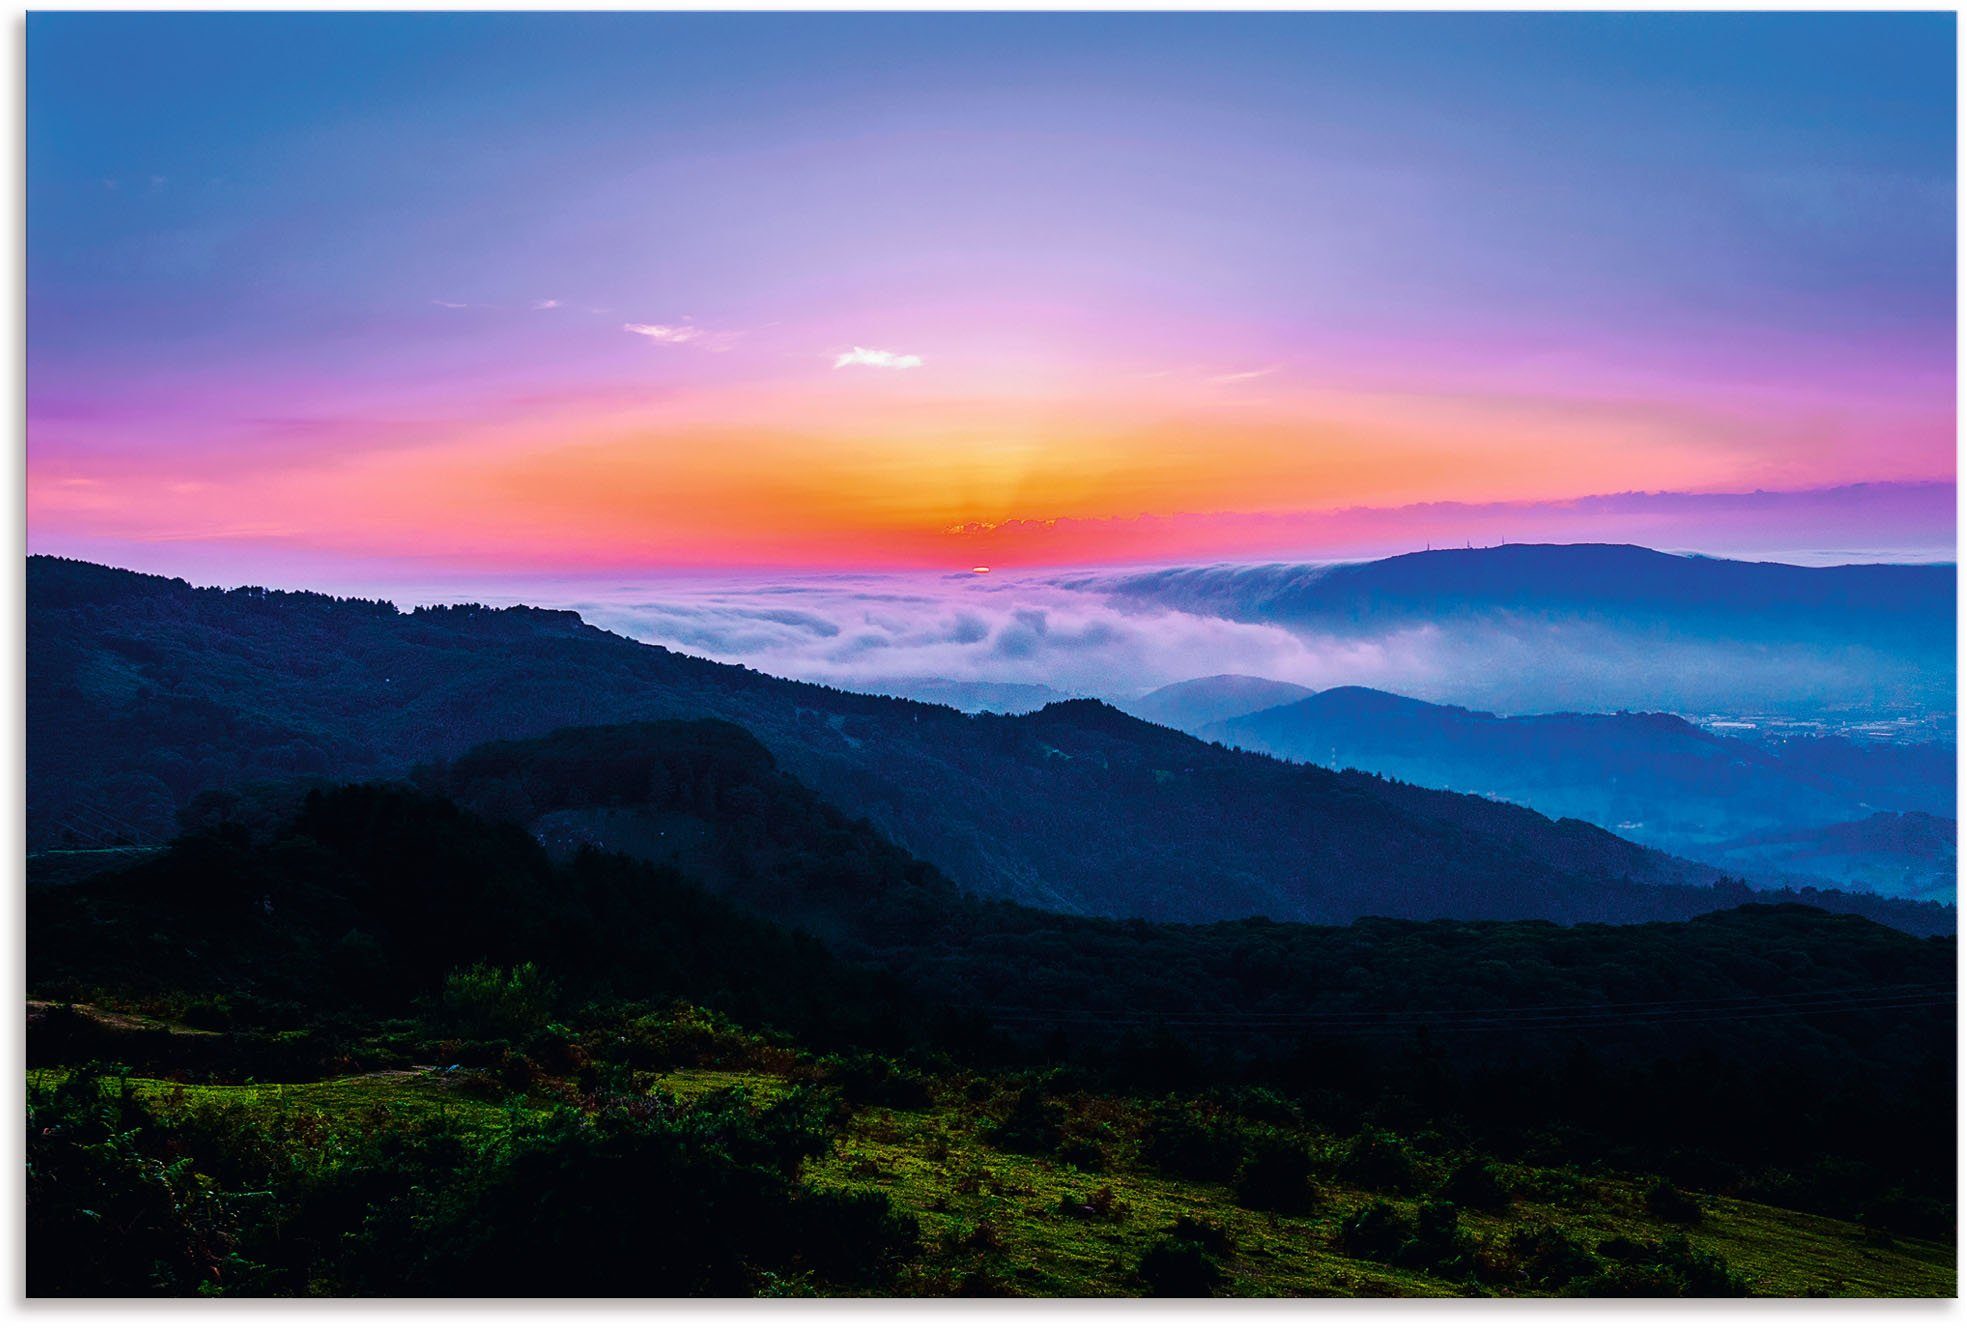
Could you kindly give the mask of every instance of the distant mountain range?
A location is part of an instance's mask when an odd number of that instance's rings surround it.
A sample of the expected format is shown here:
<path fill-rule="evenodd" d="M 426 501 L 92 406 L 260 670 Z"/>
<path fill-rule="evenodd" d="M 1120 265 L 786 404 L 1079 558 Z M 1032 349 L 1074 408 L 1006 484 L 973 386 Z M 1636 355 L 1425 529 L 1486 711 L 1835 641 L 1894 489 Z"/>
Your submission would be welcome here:
<path fill-rule="evenodd" d="M 1661 709 L 1701 712 L 1776 705 L 1802 710 L 1954 712 L 1956 568 L 1949 564 L 1810 567 L 1672 555 L 1633 546 L 1586 544 L 1436 550 L 1359 564 L 1208 566 L 1068 575 L 1057 583 L 1147 608 L 1171 609 L 1281 627 L 1315 640 L 1372 641 L 1392 665 L 1411 656 L 1415 690 L 1435 699 L 1510 711 Z"/>
<path fill-rule="evenodd" d="M 1136 703 L 1140 714 L 1169 716 L 1168 722 L 1214 742 L 1335 769 L 1357 769 L 1416 784 L 1478 794 L 1597 824 L 1650 846 L 1755 874 L 1812 875 L 1901 895 L 1950 899 L 1951 886 L 1934 855 L 1923 847 L 1907 855 L 1917 836 L 1881 832 L 1859 841 L 1842 834 L 1843 851 L 1806 852 L 1801 846 L 1830 827 L 1882 813 L 1917 813 L 1926 839 L 1952 832 L 1956 760 L 1952 744 L 1859 744 L 1837 737 L 1790 738 L 1771 745 L 1710 733 L 1677 716 L 1657 713 L 1498 715 L 1355 687 L 1333 688 L 1260 709 L 1246 708 L 1263 697 L 1305 690 L 1249 678 L 1210 678 L 1166 688 Z"/>
<path fill-rule="evenodd" d="M 1765 875 L 1789 874 L 1865 884 L 1881 893 L 1952 904 L 1957 896 L 1957 820 L 1920 812 L 1878 812 L 1860 821 L 1751 835 L 1705 851 L 1703 858 Z"/>
<path fill-rule="evenodd" d="M 1527 612 L 1567 611 L 1679 623 L 1705 621 L 1734 627 L 1781 628 L 1813 636 L 1828 628 L 1875 633 L 1929 645 L 1953 638 L 1951 603 L 1955 569 L 1951 564 L 1862 564 L 1814 567 L 1668 554 L 1637 546 L 1510 544 L 1487 548 L 1434 550 L 1351 564 L 1193 567 L 1062 579 L 1062 584 L 1099 585 L 1112 591 L 1208 608 L 1259 621 L 1360 625 L 1397 619 L 1436 621 L 1455 614 L 1496 610 Z"/>
<path fill-rule="evenodd" d="M 632 642 L 587 626 L 573 613 L 467 605 L 402 613 L 386 603 L 246 589 L 224 592 L 68 560 L 37 557 L 28 561 L 29 848 L 164 838 L 181 807 L 208 789 L 400 775 L 490 739 L 534 736 L 567 725 L 717 717 L 747 728 L 802 783 L 974 892 L 1074 912 L 1183 922 L 1264 914 L 1280 920 L 1343 921 L 1360 916 L 1637 920 L 1687 917 L 1749 897 L 1741 888 L 1708 889 L 1715 873 L 1575 820 L 1558 821 L 1503 803 L 1232 752 L 1091 702 L 1063 702 L 1025 716 L 964 715 L 953 709 L 790 682 Z M 1808 893 L 1792 896 L 1925 932 L 1952 928 L 1947 911 L 1867 897 Z"/>
<path fill-rule="evenodd" d="M 1031 683 L 962 680 L 939 677 L 899 677 L 861 680 L 851 684 L 851 690 L 874 695 L 884 695 L 947 706 L 967 712 L 1026 713 L 1056 701 L 1071 699 L 1070 695 L 1043 684 Z"/>
<path fill-rule="evenodd" d="M 1172 684 L 1155 690 L 1121 707 L 1130 713 L 1159 724 L 1193 733 L 1225 720 L 1282 705 L 1313 695 L 1313 689 L 1294 684 L 1244 675 L 1218 675 Z"/>

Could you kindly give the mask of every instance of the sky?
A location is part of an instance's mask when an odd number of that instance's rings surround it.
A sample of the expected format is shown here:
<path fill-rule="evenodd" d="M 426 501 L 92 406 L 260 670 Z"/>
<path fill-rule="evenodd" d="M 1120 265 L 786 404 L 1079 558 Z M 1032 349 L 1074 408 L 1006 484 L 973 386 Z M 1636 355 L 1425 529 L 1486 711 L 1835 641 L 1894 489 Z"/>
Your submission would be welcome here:
<path fill-rule="evenodd" d="M 772 570 L 937 572 L 1220 559 L 1353 557 L 1462 540 L 1619 538 L 1719 553 L 1951 557 L 1955 454 L 1954 17 L 1949 14 L 488 15 L 31 14 L 28 21 L 28 547 L 234 584 Z"/>

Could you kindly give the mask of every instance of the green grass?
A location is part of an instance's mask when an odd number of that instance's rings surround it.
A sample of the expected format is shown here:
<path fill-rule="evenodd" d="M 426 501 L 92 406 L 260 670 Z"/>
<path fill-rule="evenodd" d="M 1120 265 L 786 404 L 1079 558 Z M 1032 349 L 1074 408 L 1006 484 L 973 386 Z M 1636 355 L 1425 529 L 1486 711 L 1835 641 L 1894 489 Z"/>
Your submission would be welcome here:
<path fill-rule="evenodd" d="M 715 1091 L 739 1088 L 746 1090 L 758 1102 L 767 1103 L 785 1094 L 791 1086 L 779 1077 L 748 1071 L 696 1068 L 669 1070 L 656 1078 L 655 1088 L 685 1102 Z"/>
<path fill-rule="evenodd" d="M 374 1112 L 407 1117 L 449 1116 L 465 1124 L 494 1124 L 505 1118 L 506 1106 L 459 1092 L 443 1071 L 387 1071 L 320 1081 L 295 1083 L 189 1084 L 162 1079 L 133 1077 L 128 1080 L 139 1097 L 165 1108 L 231 1107 L 263 1112 L 309 1111 L 330 1117 L 354 1117 Z M 29 1084 L 46 1084 L 65 1075 L 65 1070 L 38 1070 L 29 1072 Z"/>
<path fill-rule="evenodd" d="M 1227 1187 L 1174 1180 L 1119 1156 L 1114 1170 L 1092 1174 L 1052 1159 L 1006 1151 L 985 1141 L 979 1107 L 952 1097 L 935 1110 L 859 1109 L 831 1153 L 810 1165 L 808 1178 L 827 1188 L 880 1190 L 921 1223 L 923 1253 L 903 1271 L 897 1290 L 907 1295 L 993 1288 L 1031 1295 L 1105 1296 L 1141 1294 L 1135 1274 L 1142 1252 L 1181 1216 L 1199 1217 L 1224 1229 L 1232 1241 L 1224 1293 L 1245 1296 L 1459 1296 L 1492 1294 L 1488 1289 L 1345 1256 L 1336 1247 L 1342 1217 L 1376 1198 L 1410 1211 L 1418 1201 L 1321 1180 L 1314 1210 L 1302 1216 L 1271 1215 L 1238 1207 Z M 1776 1296 L 1954 1296 L 1957 1288 L 1954 1246 L 1904 1238 L 1880 1248 L 1855 1224 L 1730 1199 L 1702 1197 L 1706 1215 L 1692 1227 L 1673 1227 L 1646 1214 L 1641 1181 L 1513 1168 L 1518 1196 L 1505 1214 L 1463 1213 L 1463 1225 L 1478 1241 L 1499 1242 L 1513 1226 L 1546 1222 L 1561 1226 L 1588 1247 L 1614 1234 L 1651 1242 L 1682 1231 L 1699 1247 L 1722 1255 L 1752 1294 Z M 215 1085 L 133 1078 L 137 1092 L 165 1107 L 230 1106 L 266 1112 L 310 1111 L 343 1118 L 445 1115 L 491 1128 L 506 1118 L 507 1107 L 460 1093 L 456 1076 L 425 1070 L 375 1073 L 310 1083 Z M 682 1069 L 659 1075 L 653 1088 L 686 1101 L 716 1091 L 741 1087 L 762 1104 L 790 1088 L 780 1076 L 742 1070 Z M 1110 1217 L 1084 1216 L 1072 1211 L 1102 1189 L 1111 1191 Z M 64 1072 L 36 1071 L 30 1081 Z"/>
<path fill-rule="evenodd" d="M 833 1156 L 814 1168 L 813 1179 L 835 1186 L 879 1188 L 921 1220 L 926 1246 L 971 1252 L 1008 1272 L 1012 1285 L 1029 1294 L 1078 1295 L 1140 1294 L 1133 1272 L 1145 1247 L 1183 1215 L 1199 1217 L 1227 1230 L 1235 1247 L 1225 1262 L 1228 1294 L 1262 1296 L 1396 1296 L 1488 1294 L 1478 1287 L 1344 1256 L 1335 1247 L 1342 1217 L 1381 1195 L 1322 1181 L 1316 1211 L 1301 1217 L 1259 1213 L 1237 1207 L 1227 1187 L 1182 1182 L 1131 1166 L 1101 1174 L 990 1147 L 962 1112 L 860 1112 Z M 1900 1239 L 1893 1248 L 1872 1248 L 1856 1224 L 1727 1199 L 1704 1199 L 1709 1213 L 1690 1229 L 1671 1226 L 1646 1216 L 1639 1181 L 1592 1180 L 1570 1202 L 1514 1202 L 1506 1214 L 1463 1213 L 1463 1226 L 1479 1239 L 1498 1240 L 1513 1226 L 1543 1221 L 1561 1225 L 1588 1246 L 1615 1234 L 1654 1242 L 1682 1230 L 1697 1246 L 1722 1254 L 1753 1295 L 1953 1296 L 1957 1288 L 1955 1250 L 1951 1245 Z M 1103 1187 L 1112 1189 L 1118 1221 L 1068 1216 L 1061 1201 L 1081 1200 Z M 995 1251 L 977 1251 L 973 1232 L 987 1223 Z M 910 1271 L 919 1282 L 933 1279 L 932 1259 Z M 1394 1198 L 1395 1206 L 1410 1210 L 1416 1201 Z"/>

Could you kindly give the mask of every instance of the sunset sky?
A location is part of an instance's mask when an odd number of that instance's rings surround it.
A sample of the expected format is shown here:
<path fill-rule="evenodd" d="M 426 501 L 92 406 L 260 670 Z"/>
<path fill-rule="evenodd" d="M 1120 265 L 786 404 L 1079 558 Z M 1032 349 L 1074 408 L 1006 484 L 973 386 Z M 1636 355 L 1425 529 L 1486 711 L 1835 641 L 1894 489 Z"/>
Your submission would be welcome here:
<path fill-rule="evenodd" d="M 1955 457 L 1953 15 L 486 16 L 33 14 L 28 33 L 29 548 L 225 580 L 281 582 L 335 567 L 483 573 L 697 568 L 946 569 L 1224 557 L 1316 557 L 1466 538 L 1593 538 L 1574 499 L 1641 492 L 1677 512 L 1675 547 L 1741 548 L 1739 504 L 1678 497 L 1910 484 L 1798 497 L 1823 528 L 1768 531 L 1760 548 L 1949 546 Z"/>

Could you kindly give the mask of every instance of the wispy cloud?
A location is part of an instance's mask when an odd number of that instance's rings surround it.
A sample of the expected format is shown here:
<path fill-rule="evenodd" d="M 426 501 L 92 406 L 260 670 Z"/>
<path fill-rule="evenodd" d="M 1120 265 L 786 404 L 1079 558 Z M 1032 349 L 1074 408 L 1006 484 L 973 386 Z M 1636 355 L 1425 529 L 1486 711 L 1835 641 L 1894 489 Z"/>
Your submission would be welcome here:
<path fill-rule="evenodd" d="M 701 330 L 693 327 L 672 325 L 637 323 L 625 323 L 622 330 L 666 344 L 687 344 L 699 340 L 703 335 Z"/>
<path fill-rule="evenodd" d="M 686 345 L 709 351 L 718 352 L 729 350 L 744 333 L 705 328 L 686 321 L 677 324 L 625 323 L 621 326 L 625 331 L 665 345 Z"/>
<path fill-rule="evenodd" d="M 888 369 L 909 369 L 919 367 L 924 363 L 920 356 L 879 349 L 873 349 L 856 346 L 849 351 L 839 354 L 835 359 L 833 368 L 837 369 L 854 366 Z"/>
<path fill-rule="evenodd" d="M 1271 366 L 1259 369 L 1227 373 L 1211 376 L 1207 381 L 1218 384 L 1230 384 L 1257 379 L 1277 373 L 1282 366 Z"/>
<path fill-rule="evenodd" d="M 440 299 L 434 299 L 430 302 L 436 306 L 449 309 L 463 309 L 471 307 L 468 303 L 452 301 Z"/>
<path fill-rule="evenodd" d="M 533 302 L 530 307 L 535 310 L 550 310 L 560 308 L 562 303 L 556 299 L 541 299 Z"/>

